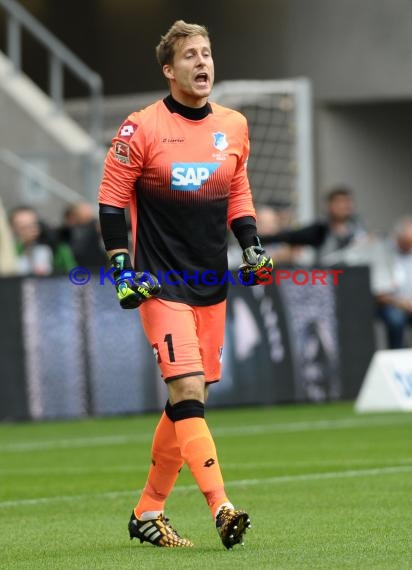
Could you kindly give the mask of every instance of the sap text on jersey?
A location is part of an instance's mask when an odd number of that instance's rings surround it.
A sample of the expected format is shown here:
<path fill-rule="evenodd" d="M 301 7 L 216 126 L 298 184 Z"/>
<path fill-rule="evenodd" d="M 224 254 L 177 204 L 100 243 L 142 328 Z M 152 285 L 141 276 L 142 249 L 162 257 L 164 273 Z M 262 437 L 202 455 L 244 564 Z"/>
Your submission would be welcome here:
<path fill-rule="evenodd" d="M 171 180 L 171 190 L 190 191 L 198 191 L 202 186 L 219 167 L 222 164 L 213 162 L 178 162 L 172 163 Z"/>

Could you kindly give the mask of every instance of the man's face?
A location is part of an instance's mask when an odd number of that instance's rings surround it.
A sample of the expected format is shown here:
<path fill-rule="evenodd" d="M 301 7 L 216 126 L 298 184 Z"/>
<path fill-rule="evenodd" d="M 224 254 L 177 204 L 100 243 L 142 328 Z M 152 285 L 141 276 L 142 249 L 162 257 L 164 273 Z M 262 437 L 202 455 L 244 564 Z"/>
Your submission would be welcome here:
<path fill-rule="evenodd" d="M 280 221 L 278 213 L 273 208 L 264 206 L 266 207 L 261 207 L 256 210 L 256 216 L 257 232 L 259 236 L 268 236 L 272 235 L 276 233 L 280 230 Z"/>
<path fill-rule="evenodd" d="M 37 216 L 34 212 L 27 210 L 23 210 L 15 213 L 13 216 L 11 222 L 12 229 L 18 241 L 24 244 L 29 244 L 35 241 L 40 236 L 40 228 Z"/>
<path fill-rule="evenodd" d="M 71 226 L 74 225 L 80 225 L 87 224 L 93 221 L 96 217 L 93 208 L 90 203 L 84 202 L 79 202 L 68 217 L 67 224 Z"/>
<path fill-rule="evenodd" d="M 398 237 L 398 245 L 400 250 L 405 253 L 409 253 L 412 252 L 412 223 L 408 223 L 403 229 L 403 230 Z"/>
<path fill-rule="evenodd" d="M 343 222 L 348 220 L 352 217 L 354 212 L 354 208 L 353 201 L 351 196 L 341 195 L 337 195 L 329 202 L 328 207 L 328 213 L 330 217 L 333 221 Z"/>
<path fill-rule="evenodd" d="M 175 43 L 175 52 L 172 64 L 167 64 L 163 66 L 163 71 L 170 84 L 171 94 L 178 102 L 191 107 L 201 107 L 206 104 L 209 95 L 213 86 L 214 78 L 214 65 L 211 53 L 211 49 L 209 40 L 201 35 L 189 37 Z"/>

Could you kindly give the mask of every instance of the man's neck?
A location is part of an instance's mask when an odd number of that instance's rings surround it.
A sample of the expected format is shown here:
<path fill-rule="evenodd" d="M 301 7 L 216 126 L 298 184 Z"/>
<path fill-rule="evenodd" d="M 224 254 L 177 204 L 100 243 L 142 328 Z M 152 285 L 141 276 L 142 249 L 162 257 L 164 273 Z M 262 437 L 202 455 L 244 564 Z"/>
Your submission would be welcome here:
<path fill-rule="evenodd" d="M 196 108 L 184 105 L 178 101 L 170 94 L 163 100 L 168 110 L 172 113 L 176 113 L 188 119 L 193 120 L 199 120 L 203 119 L 212 112 L 212 108 L 208 102 L 201 107 Z"/>

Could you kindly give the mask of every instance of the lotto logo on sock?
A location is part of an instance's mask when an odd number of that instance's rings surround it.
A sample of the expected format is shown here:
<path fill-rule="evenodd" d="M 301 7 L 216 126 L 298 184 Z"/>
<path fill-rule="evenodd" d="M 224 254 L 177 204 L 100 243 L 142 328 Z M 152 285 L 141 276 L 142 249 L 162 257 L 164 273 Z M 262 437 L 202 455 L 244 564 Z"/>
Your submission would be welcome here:
<path fill-rule="evenodd" d="M 213 458 L 209 458 L 206 462 L 205 460 L 204 467 L 210 467 L 215 464 L 215 460 Z"/>
<path fill-rule="evenodd" d="M 222 164 L 218 162 L 216 163 L 172 163 L 171 190 L 193 191 L 200 190 L 200 188 L 219 167 Z"/>

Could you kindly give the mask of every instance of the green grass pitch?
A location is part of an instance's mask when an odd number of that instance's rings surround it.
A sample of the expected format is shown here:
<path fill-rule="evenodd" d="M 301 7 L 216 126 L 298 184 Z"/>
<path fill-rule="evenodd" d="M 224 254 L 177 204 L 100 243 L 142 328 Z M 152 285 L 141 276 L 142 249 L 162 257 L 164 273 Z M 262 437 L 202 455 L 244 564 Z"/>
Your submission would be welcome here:
<path fill-rule="evenodd" d="M 128 539 L 127 522 L 145 478 L 150 455 L 150 442 L 157 415 L 32 424 L 0 425 L 0 568 L 7 569 L 169 569 L 329 569 L 412 569 L 412 414 L 380 414 L 356 415 L 348 403 L 318 406 L 292 406 L 208 411 L 208 419 L 217 443 L 228 492 L 234 504 L 249 511 L 253 528 L 245 536 L 245 546 L 226 551 L 221 544 L 205 503 L 186 467 L 182 471 L 177 485 L 169 500 L 167 513 L 176 529 L 195 543 L 194 549 L 162 549 Z"/>

